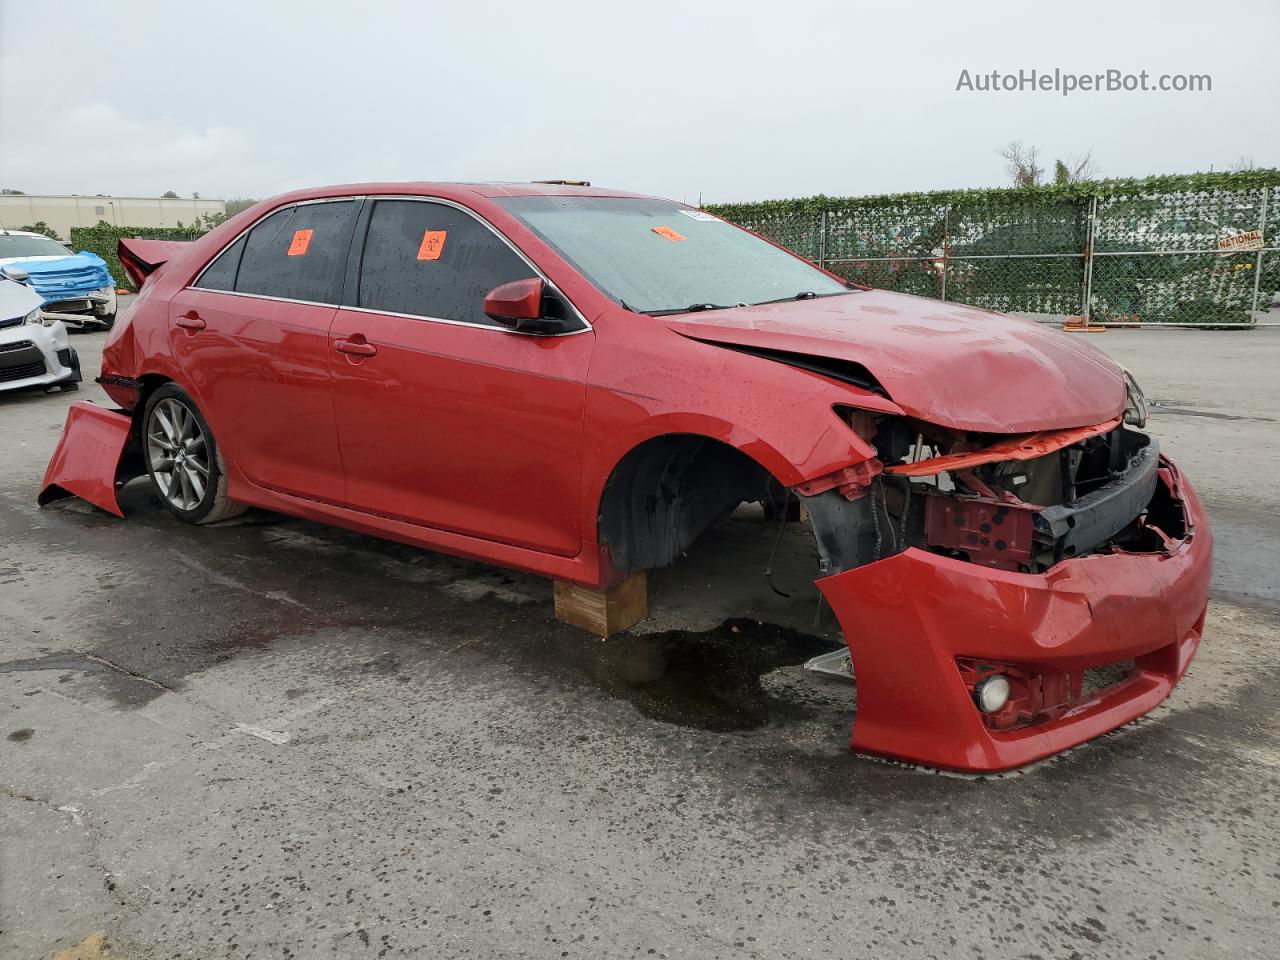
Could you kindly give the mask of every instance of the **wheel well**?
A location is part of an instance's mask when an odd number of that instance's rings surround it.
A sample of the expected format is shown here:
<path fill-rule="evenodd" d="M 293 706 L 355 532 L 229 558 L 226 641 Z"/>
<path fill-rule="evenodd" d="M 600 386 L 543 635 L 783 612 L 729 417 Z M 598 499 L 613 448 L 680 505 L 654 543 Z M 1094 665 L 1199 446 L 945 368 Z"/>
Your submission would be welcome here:
<path fill-rule="evenodd" d="M 135 418 L 140 418 L 145 410 L 146 404 L 151 394 L 164 385 L 173 381 L 168 377 L 158 374 L 145 374 L 138 378 L 142 385 L 139 391 L 139 399 L 133 411 Z"/>
<path fill-rule="evenodd" d="M 140 476 L 148 473 L 143 450 L 142 436 L 144 431 L 143 418 L 149 397 L 164 384 L 172 382 L 170 378 L 157 374 L 145 374 L 137 379 L 141 384 L 138 393 L 138 399 L 130 412 L 133 423 L 130 439 L 123 452 L 119 472 L 126 476 Z"/>
<path fill-rule="evenodd" d="M 614 468 L 602 495 L 598 519 L 599 544 L 607 550 L 614 569 L 625 573 L 665 566 L 681 556 L 704 531 L 727 517 L 744 501 L 778 502 L 787 495 L 785 489 L 755 460 L 723 442 L 699 435 L 678 434 L 655 437 L 632 449 Z"/>

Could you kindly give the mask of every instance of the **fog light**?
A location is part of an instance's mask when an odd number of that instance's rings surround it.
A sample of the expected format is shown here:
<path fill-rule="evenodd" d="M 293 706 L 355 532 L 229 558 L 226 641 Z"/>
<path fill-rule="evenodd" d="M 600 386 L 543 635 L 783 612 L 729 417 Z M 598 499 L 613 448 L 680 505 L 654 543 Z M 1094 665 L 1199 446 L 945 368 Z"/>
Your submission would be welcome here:
<path fill-rule="evenodd" d="M 998 712 L 1005 706 L 1009 699 L 1011 691 L 1010 681 L 1004 675 L 996 674 L 983 680 L 974 687 L 973 694 L 975 702 L 981 711 L 987 714 L 994 714 Z"/>

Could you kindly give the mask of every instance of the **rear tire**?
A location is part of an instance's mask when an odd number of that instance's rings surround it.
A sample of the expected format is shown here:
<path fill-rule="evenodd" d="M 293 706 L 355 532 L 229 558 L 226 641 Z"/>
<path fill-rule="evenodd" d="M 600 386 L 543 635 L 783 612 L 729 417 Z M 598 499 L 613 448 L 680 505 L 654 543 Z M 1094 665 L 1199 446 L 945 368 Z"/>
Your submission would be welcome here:
<path fill-rule="evenodd" d="M 149 476 L 160 499 L 175 516 L 187 523 L 206 524 L 232 518 L 247 510 L 247 505 L 231 502 L 226 495 L 226 476 L 222 459 L 212 432 L 193 400 L 176 384 L 168 383 L 158 389 L 148 398 L 143 415 L 141 445 Z"/>

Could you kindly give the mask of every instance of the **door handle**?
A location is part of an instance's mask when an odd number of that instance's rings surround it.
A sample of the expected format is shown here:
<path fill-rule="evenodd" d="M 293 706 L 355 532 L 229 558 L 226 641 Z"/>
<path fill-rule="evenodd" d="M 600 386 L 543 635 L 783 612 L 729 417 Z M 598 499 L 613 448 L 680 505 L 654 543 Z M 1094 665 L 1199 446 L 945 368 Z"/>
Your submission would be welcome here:
<path fill-rule="evenodd" d="M 206 325 L 205 321 L 193 310 L 186 314 L 178 316 L 174 321 L 176 326 L 193 331 L 201 330 L 205 329 Z"/>
<path fill-rule="evenodd" d="M 358 339 L 340 339 L 335 342 L 335 348 L 338 352 L 357 357 L 374 357 L 377 353 L 377 347 L 357 335 Z"/>

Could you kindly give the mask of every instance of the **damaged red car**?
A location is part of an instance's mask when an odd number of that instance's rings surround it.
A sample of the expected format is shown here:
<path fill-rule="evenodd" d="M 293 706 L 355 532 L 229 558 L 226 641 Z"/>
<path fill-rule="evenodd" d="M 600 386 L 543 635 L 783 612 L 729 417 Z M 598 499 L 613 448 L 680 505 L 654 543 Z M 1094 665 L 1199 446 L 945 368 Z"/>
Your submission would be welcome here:
<path fill-rule="evenodd" d="M 1038 324 L 963 306 L 852 286 L 752 233 L 682 203 L 570 185 L 368 184 L 302 191 L 263 202 L 192 243 L 122 240 L 119 257 L 142 292 L 106 344 L 100 381 L 120 410 L 77 404 L 46 476 L 41 502 L 74 493 L 118 514 L 117 485 L 145 472 L 172 513 L 195 524 L 224 519 L 252 505 L 540 574 L 603 593 L 636 573 L 669 564 L 743 502 L 802 503 L 822 559 L 818 585 L 845 630 L 857 682 L 854 749 L 958 770 L 993 771 L 1016 767 L 1082 742 L 1146 713 L 1169 693 L 1196 651 L 1204 621 L 1213 544 L 1193 487 L 1144 431 L 1145 402 L 1134 380 L 1096 348 Z M 1097 668 L 1109 668 L 1108 683 L 1089 682 Z"/>

